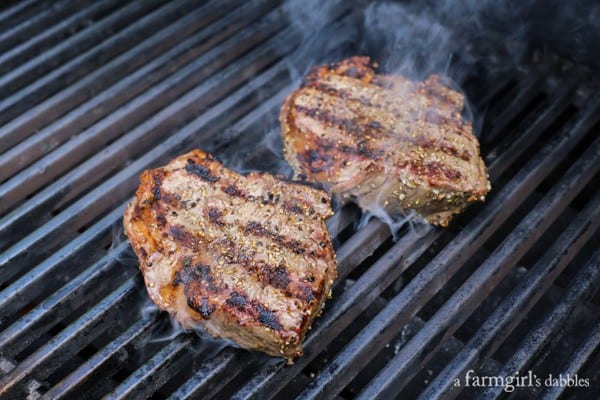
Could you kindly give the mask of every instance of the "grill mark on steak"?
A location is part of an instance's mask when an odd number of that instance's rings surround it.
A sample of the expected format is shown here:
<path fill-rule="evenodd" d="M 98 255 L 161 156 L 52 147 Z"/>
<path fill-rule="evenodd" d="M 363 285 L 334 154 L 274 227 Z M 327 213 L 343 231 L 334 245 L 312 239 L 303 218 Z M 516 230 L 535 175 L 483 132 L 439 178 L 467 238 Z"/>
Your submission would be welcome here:
<path fill-rule="evenodd" d="M 236 315 L 247 315 L 264 326 L 277 331 L 281 331 L 283 328 L 277 315 L 271 310 L 264 305 L 254 300 L 249 301 L 247 297 L 236 290 L 231 292 L 229 297 L 225 302 L 225 307 L 233 310 Z"/>
<path fill-rule="evenodd" d="M 298 240 L 290 239 L 276 232 L 272 231 L 256 221 L 251 221 L 242 226 L 238 225 L 241 221 L 236 224 L 229 224 L 224 221 L 223 216 L 224 211 L 214 207 L 209 207 L 204 211 L 208 221 L 220 229 L 237 229 L 243 232 L 265 237 L 270 239 L 275 243 L 288 249 L 299 255 L 307 254 L 307 249 L 305 244 Z M 175 224 L 169 227 L 170 236 L 176 241 L 183 246 L 192 249 L 197 250 L 201 241 L 211 242 L 218 239 L 217 235 L 211 238 L 210 231 L 203 231 L 201 237 L 196 236 L 193 232 L 188 231 L 185 226 Z M 227 246 L 229 250 L 222 252 L 222 255 L 233 254 L 237 254 L 236 261 L 247 268 L 250 263 L 246 260 L 252 260 L 253 255 L 239 251 L 241 244 L 227 240 Z M 299 205 L 287 200 L 281 203 L 282 210 L 295 213 L 298 215 L 309 216 L 315 215 L 314 209 L 309 207 L 305 210 Z M 161 212 L 157 217 L 160 226 L 167 226 L 167 220 Z M 275 267 L 266 267 L 264 275 L 268 277 L 270 271 L 275 269 Z M 274 201 L 278 196 L 269 193 L 267 197 Z M 317 255 L 319 249 L 310 251 L 310 255 Z M 323 196 L 320 201 L 328 202 Z M 232 257 L 228 257 L 229 262 L 233 261 Z M 224 245 L 224 241 L 220 240 L 220 245 Z M 234 250 L 238 247 L 238 251 Z"/>
<path fill-rule="evenodd" d="M 292 213 L 300 215 L 304 215 L 304 209 L 297 203 L 292 202 L 292 201 L 287 200 L 283 202 L 282 207 L 285 212 Z M 312 215 L 315 211 L 311 209 L 311 210 L 307 212 Z"/>
<path fill-rule="evenodd" d="M 301 288 L 302 294 L 301 299 L 308 303 L 316 298 L 315 294 L 311 288 L 310 286 L 306 285 Z"/>
<path fill-rule="evenodd" d="M 174 287 L 183 284 L 184 286 L 200 282 L 204 284 L 209 291 L 215 292 L 219 290 L 215 284 L 215 280 L 210 266 L 202 263 L 197 263 L 192 265 L 190 257 L 185 257 L 182 263 L 181 269 L 175 273 L 173 283 Z"/>
<path fill-rule="evenodd" d="M 186 293 L 187 297 L 187 303 L 189 307 L 197 311 L 203 318 L 208 319 L 211 313 L 216 309 L 215 305 L 210 303 L 209 299 L 205 296 L 201 296 L 198 303 L 198 296 L 188 295 Z"/>
<path fill-rule="evenodd" d="M 161 190 L 160 197 L 162 201 L 172 208 L 177 208 L 181 206 L 180 202 L 181 198 L 179 195 L 170 193 L 163 190 Z"/>
<path fill-rule="evenodd" d="M 158 227 L 161 228 L 165 227 L 167 224 L 168 223 L 166 217 L 163 213 L 157 213 L 156 218 Z"/>
<path fill-rule="evenodd" d="M 244 308 L 248 303 L 248 301 L 246 297 L 242 295 L 235 291 L 232 291 L 229 298 L 226 301 L 227 304 L 238 309 L 243 310 Z"/>
<path fill-rule="evenodd" d="M 353 93 L 352 91 L 334 87 L 328 83 L 321 81 L 316 81 L 311 83 L 308 87 L 312 88 L 321 93 L 323 93 L 333 98 L 337 98 L 358 103 L 361 106 L 374 108 L 377 105 L 374 105 L 369 97 Z M 325 99 L 319 99 L 322 101 Z"/>
<path fill-rule="evenodd" d="M 217 306 L 206 296 L 211 294 L 216 295 L 223 291 L 223 288 L 218 287 L 212 274 L 210 266 L 202 263 L 192 264 L 192 259 L 189 255 L 183 258 L 181 269 L 174 274 L 173 285 L 175 287 L 182 285 L 186 300 L 187 305 L 199 313 L 204 319 L 208 319 L 215 310 Z"/>
<path fill-rule="evenodd" d="M 161 189 L 162 183 L 164 179 L 164 175 L 161 171 L 157 171 L 153 173 L 152 177 L 153 181 L 153 185 L 151 190 L 152 194 L 152 201 L 155 202 L 161 199 Z"/>
<path fill-rule="evenodd" d="M 266 272 L 267 278 L 269 283 L 275 287 L 285 290 L 290 283 L 290 279 L 287 272 L 285 268 L 280 266 L 273 269 L 269 269 L 267 273 Z"/>
<path fill-rule="evenodd" d="M 208 207 L 207 211 L 207 215 L 210 222 L 219 226 L 223 227 L 227 224 L 223 221 L 223 211 L 222 211 L 215 207 Z"/>
<path fill-rule="evenodd" d="M 442 109 L 428 109 L 424 110 L 419 108 L 411 110 L 407 108 L 403 114 L 398 108 L 391 105 L 381 104 L 375 105 L 350 92 L 334 88 L 320 82 L 316 82 L 309 87 L 319 90 L 324 89 L 326 92 L 305 93 L 302 98 L 304 102 L 317 105 L 317 109 L 298 104 L 294 105 L 297 112 L 311 118 L 338 128 L 341 134 L 348 133 L 352 136 L 370 138 L 394 137 L 398 140 L 410 141 L 410 137 L 402 137 L 397 131 L 396 127 L 383 124 L 376 119 L 386 115 L 398 120 L 412 120 L 413 122 L 424 121 L 434 126 L 452 127 L 453 129 L 447 130 L 447 134 L 455 134 L 462 137 L 465 130 L 465 123 L 460 115 L 447 109 L 444 114 Z M 360 118 L 353 118 L 349 119 L 336 116 L 336 105 L 344 107 L 350 107 L 346 112 L 360 116 Z M 333 105 L 333 111 L 326 110 L 319 106 L 321 103 Z M 352 102 L 359 102 L 358 106 L 350 106 Z M 325 93 L 329 98 L 321 97 Z M 455 156 L 451 151 L 447 154 Z M 374 118 L 367 117 L 374 114 Z M 371 108 L 367 113 L 366 108 Z"/>
<path fill-rule="evenodd" d="M 232 184 L 228 184 L 227 186 L 223 186 L 221 189 L 223 192 L 231 196 L 236 197 L 242 198 L 246 199 L 249 195 L 244 191 Z"/>
<path fill-rule="evenodd" d="M 330 112 L 323 109 L 318 109 L 299 105 L 295 105 L 296 112 L 301 113 L 322 123 L 327 126 L 337 127 L 343 133 L 355 137 L 364 137 L 364 135 L 375 137 L 381 136 L 382 132 L 381 125 L 377 122 L 374 126 L 371 121 L 363 122 L 355 118 L 351 119 L 341 118 Z"/>
<path fill-rule="evenodd" d="M 222 186 L 221 190 L 226 194 L 233 197 L 241 198 L 248 201 L 264 205 L 271 205 L 276 206 L 280 201 L 280 195 L 278 194 L 269 193 L 265 196 L 253 196 L 237 187 L 233 184 L 227 184 L 226 186 Z M 293 202 L 290 200 L 286 200 L 282 205 L 283 211 L 301 215 L 305 214 L 305 209 L 308 214 L 313 215 L 315 212 L 314 208 L 302 202 Z M 314 185 L 310 185 L 308 186 L 314 187 Z"/>
<path fill-rule="evenodd" d="M 214 278 L 210 271 L 210 267 L 201 263 L 194 265 L 184 265 L 181 270 L 177 272 L 172 285 L 177 286 L 183 284 L 188 306 L 197 311 L 203 318 L 208 319 L 215 310 L 217 306 L 211 302 L 208 297 L 202 294 L 202 285 L 212 293 L 220 293 L 227 292 L 228 289 L 216 286 Z M 238 316 L 242 314 L 248 315 L 254 320 L 263 325 L 271 329 L 279 331 L 283 329 L 277 315 L 271 310 L 261 303 L 254 300 L 249 301 L 246 295 L 238 289 L 229 292 L 229 296 L 223 306 L 226 308 L 235 309 Z"/>
<path fill-rule="evenodd" d="M 272 311 L 266 308 L 262 305 L 256 302 L 255 308 L 258 313 L 258 321 L 262 324 L 274 330 L 279 331 L 283 329 L 280 323 L 279 319 L 276 314 Z"/>
<path fill-rule="evenodd" d="M 255 221 L 251 221 L 246 224 L 245 229 L 245 233 L 250 233 L 254 235 L 264 237 L 268 237 L 276 243 L 288 249 L 297 254 L 304 254 L 306 250 L 300 241 L 295 239 L 289 239 L 281 235 L 276 232 L 270 230 L 263 225 L 259 222 Z"/>
<path fill-rule="evenodd" d="M 239 229 L 244 233 L 262 237 L 268 238 L 277 244 L 299 255 L 305 254 L 307 250 L 306 247 L 300 240 L 287 238 L 287 237 L 269 229 L 258 221 L 252 221 L 246 222 L 244 226 L 233 223 L 226 223 L 222 218 L 222 211 L 215 208 L 209 208 L 208 214 L 209 220 L 212 224 L 216 225 L 220 228 L 229 229 L 235 228 Z M 182 244 L 191 243 L 196 237 L 183 229 L 176 228 L 175 233 L 171 232 L 173 236 L 182 241 Z M 235 246 L 241 246 L 236 243 Z M 314 250 L 310 254 L 315 253 Z M 237 222 L 242 224 L 242 221 Z"/>
<path fill-rule="evenodd" d="M 443 104 L 452 105 L 458 104 L 457 99 L 451 95 L 449 91 L 442 91 L 431 82 L 424 82 L 419 89 L 419 91 L 429 98 L 436 99 Z"/>
<path fill-rule="evenodd" d="M 251 273 L 255 274 L 255 278 L 260 282 L 264 284 L 269 284 L 281 290 L 288 297 L 293 297 L 306 302 L 315 297 L 309 284 L 315 279 L 300 278 L 298 281 L 292 281 L 288 271 L 288 266 L 282 263 L 276 266 L 269 264 L 264 260 L 261 260 L 256 257 L 256 250 L 242 245 L 236 244 L 232 239 L 221 239 L 218 244 L 223 248 L 221 255 L 226 263 L 231 264 L 238 264 Z M 306 287 L 310 293 L 308 295 Z"/>
<path fill-rule="evenodd" d="M 194 175 L 207 182 L 214 183 L 220 180 L 220 178 L 213 175 L 209 169 L 201 165 L 195 163 L 195 160 L 191 158 L 187 160 L 188 163 L 185 167 L 186 172 Z"/>
<path fill-rule="evenodd" d="M 169 227 L 169 232 L 173 239 L 183 246 L 192 249 L 196 249 L 198 246 L 198 238 L 192 233 L 187 231 L 185 227 L 180 225 L 173 225 Z"/>
<path fill-rule="evenodd" d="M 424 164 L 423 166 L 426 176 L 433 177 L 441 177 L 441 175 L 450 180 L 459 180 L 462 176 L 461 172 L 446 165 L 439 162 L 434 161 L 430 162 Z"/>
<path fill-rule="evenodd" d="M 210 283 L 214 283 L 214 279 L 211 273 L 210 266 L 207 265 L 200 262 L 193 264 L 193 258 L 190 256 L 185 256 L 181 263 L 182 267 L 176 274 L 173 284 L 176 285 L 189 282 L 198 280 L 203 281 Z"/>
<path fill-rule="evenodd" d="M 311 173 L 316 173 L 323 172 L 329 170 L 335 158 L 329 153 L 327 149 L 323 148 L 316 148 L 314 149 L 309 149 L 302 153 L 298 154 L 298 158 L 303 164 L 308 166 Z"/>

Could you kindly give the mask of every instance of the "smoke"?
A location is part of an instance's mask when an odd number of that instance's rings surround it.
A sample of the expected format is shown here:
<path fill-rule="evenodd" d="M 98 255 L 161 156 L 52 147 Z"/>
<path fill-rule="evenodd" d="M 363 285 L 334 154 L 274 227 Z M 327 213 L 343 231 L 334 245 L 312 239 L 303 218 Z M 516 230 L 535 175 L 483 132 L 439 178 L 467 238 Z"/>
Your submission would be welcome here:
<path fill-rule="evenodd" d="M 196 358 L 205 360 L 214 356 L 226 347 L 230 346 L 235 347 L 239 347 L 232 341 L 220 338 L 215 338 L 206 333 L 201 327 L 192 330 L 183 328 L 179 323 L 169 316 L 166 312 L 163 312 L 153 303 L 148 298 L 141 306 L 139 313 L 144 321 L 156 321 L 150 335 L 143 337 L 139 345 L 141 352 L 141 358 L 145 357 L 144 353 L 153 354 L 155 346 L 163 346 L 175 340 L 179 337 L 190 333 L 196 336 L 195 340 L 192 340 L 190 344 L 186 346 L 186 351 L 193 353 Z"/>
<path fill-rule="evenodd" d="M 356 227 L 360 229 L 367 225 L 371 218 L 375 217 L 379 219 L 388 226 L 395 242 L 404 237 L 417 238 L 423 237 L 428 231 L 429 233 L 430 226 L 426 221 L 413 210 L 408 210 L 404 213 L 391 215 L 382 206 L 374 204 L 369 211 L 364 211 Z M 403 232 L 403 228 L 407 228 L 407 232 Z"/>
<path fill-rule="evenodd" d="M 300 37 L 300 42 L 294 52 L 285 59 L 292 82 L 299 83 L 310 67 L 316 63 L 321 63 L 332 60 L 340 49 L 341 43 L 357 40 L 357 33 L 356 28 L 347 23 L 342 26 L 335 23 L 338 16 L 345 13 L 350 6 L 342 0 L 324 1 L 315 0 L 299 1 L 287 0 L 283 6 L 286 15 L 295 36 Z"/>
<path fill-rule="evenodd" d="M 390 73 L 398 73 L 411 78 L 419 80 L 423 79 L 434 72 L 448 72 L 456 40 L 451 31 L 429 15 L 422 15 L 411 13 L 406 6 L 394 3 L 375 3 L 368 6 L 364 13 L 364 33 L 365 41 L 360 50 L 379 62 L 383 71 Z"/>

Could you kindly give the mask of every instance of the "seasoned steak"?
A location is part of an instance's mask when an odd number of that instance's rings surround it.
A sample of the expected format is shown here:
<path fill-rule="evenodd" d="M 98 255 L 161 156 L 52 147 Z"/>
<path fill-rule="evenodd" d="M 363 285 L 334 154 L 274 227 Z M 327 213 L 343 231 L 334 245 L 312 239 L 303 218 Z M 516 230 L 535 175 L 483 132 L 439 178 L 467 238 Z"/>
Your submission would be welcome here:
<path fill-rule="evenodd" d="M 209 154 L 196 150 L 176 158 L 163 167 L 143 172 L 140 185 L 124 216 L 125 232 L 140 261 L 140 266 L 149 295 L 159 308 L 168 312 L 186 328 L 204 327 L 211 335 L 230 339 L 243 347 L 290 359 L 301 354 L 301 343 L 314 318 L 319 314 L 337 274 L 335 254 L 324 221 L 332 213 L 328 194 L 307 184 L 288 181 L 265 173 L 249 173 L 246 177 L 228 169 Z"/>
<path fill-rule="evenodd" d="M 325 184 L 344 201 L 356 201 L 363 209 L 374 211 L 383 208 L 390 214 L 405 214 L 412 209 L 430 223 L 444 226 L 471 201 L 483 201 L 490 188 L 485 166 L 480 154 L 479 144 L 472 131 L 471 123 L 463 118 L 464 96 L 447 85 L 440 76 L 434 75 L 421 82 L 415 82 L 398 75 L 377 75 L 368 57 L 354 57 L 337 63 L 313 68 L 300 88 L 289 95 L 285 101 L 280 114 L 285 155 L 295 171 L 297 178 Z"/>

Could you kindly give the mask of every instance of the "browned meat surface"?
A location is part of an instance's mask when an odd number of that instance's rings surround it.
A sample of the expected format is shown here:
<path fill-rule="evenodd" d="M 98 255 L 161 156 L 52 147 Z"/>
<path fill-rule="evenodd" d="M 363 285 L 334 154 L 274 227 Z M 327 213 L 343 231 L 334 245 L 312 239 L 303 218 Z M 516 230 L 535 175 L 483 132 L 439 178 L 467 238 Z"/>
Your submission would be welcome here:
<path fill-rule="evenodd" d="M 124 217 L 125 232 L 140 261 L 140 266 L 149 295 L 159 308 L 168 312 L 186 328 L 204 327 L 211 335 L 230 339 L 244 347 L 291 359 L 301 354 L 301 343 L 314 318 L 319 314 L 337 273 L 335 255 L 324 220 L 332 214 L 328 193 L 305 184 L 286 181 L 265 173 L 252 173 L 244 176 L 228 169 L 209 154 L 196 150 L 176 158 L 163 167 L 145 171 L 135 197 L 127 208 Z"/>
<path fill-rule="evenodd" d="M 295 170 L 297 178 L 325 184 L 344 201 L 355 201 L 364 209 L 372 211 L 383 208 L 393 215 L 413 210 L 430 223 L 444 226 L 471 201 L 483 201 L 490 188 L 485 166 L 480 156 L 479 144 L 472 132 L 472 125 L 462 117 L 464 95 L 448 87 L 439 76 L 434 75 L 421 82 L 414 82 L 397 75 L 377 75 L 366 57 L 355 57 L 334 64 L 312 68 L 301 88 L 290 94 L 283 105 L 280 116 L 286 158 Z"/>

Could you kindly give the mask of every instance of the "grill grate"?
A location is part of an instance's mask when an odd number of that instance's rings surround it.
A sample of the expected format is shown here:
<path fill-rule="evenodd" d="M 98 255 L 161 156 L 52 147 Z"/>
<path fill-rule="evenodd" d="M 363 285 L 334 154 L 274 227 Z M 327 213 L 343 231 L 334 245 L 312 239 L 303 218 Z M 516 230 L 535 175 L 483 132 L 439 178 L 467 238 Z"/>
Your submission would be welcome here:
<path fill-rule="evenodd" d="M 119 229 L 125 204 L 137 186 L 139 173 L 195 146 L 214 153 L 232 168 L 288 171 L 281 161 L 277 117 L 279 106 L 309 65 L 357 53 L 362 47 L 361 10 L 351 10 L 343 2 L 333 3 L 313 33 L 294 25 L 294 9 L 277 0 L 196 2 L 190 1 L 58 1 L 49 6 L 46 1 L 32 0 L 3 5 L 0 14 L 0 180 L 0 398 L 254 398 L 294 397 L 305 398 L 486 398 L 578 395 L 588 399 L 600 392 L 600 324 L 598 228 L 600 221 L 600 159 L 598 78 L 585 68 L 555 60 L 512 67 L 497 56 L 486 58 L 485 72 L 464 66 L 458 78 L 473 104 L 474 115 L 483 115 L 481 144 L 493 185 L 487 204 L 473 206 L 445 229 L 403 227 L 394 242 L 386 225 L 375 219 L 363 223 L 356 206 L 343 207 L 328 221 L 339 262 L 339 278 L 330 301 L 305 341 L 305 354 L 292 365 L 174 329 L 168 318 L 149 304 L 135 258 Z M 455 387 L 471 369 L 479 376 L 508 376 L 531 371 L 540 377 L 577 374 L 589 380 L 590 388 L 531 386 L 509 393 L 502 387 Z"/>

